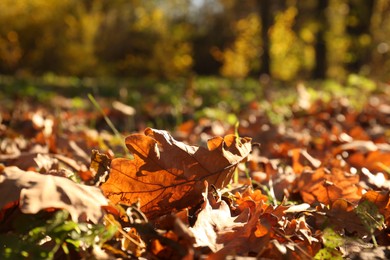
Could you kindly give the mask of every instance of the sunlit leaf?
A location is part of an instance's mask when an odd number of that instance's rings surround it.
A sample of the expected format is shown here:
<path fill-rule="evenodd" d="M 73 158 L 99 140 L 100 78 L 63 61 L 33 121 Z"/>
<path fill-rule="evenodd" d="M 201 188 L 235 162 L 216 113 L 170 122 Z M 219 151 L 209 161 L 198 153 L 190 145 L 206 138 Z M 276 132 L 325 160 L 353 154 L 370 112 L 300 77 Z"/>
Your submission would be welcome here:
<path fill-rule="evenodd" d="M 190 206 L 196 201 L 200 201 L 203 188 L 203 182 L 206 181 L 217 188 L 223 188 L 230 182 L 236 166 L 247 157 L 251 149 L 250 138 L 237 138 L 234 134 L 223 137 L 216 137 L 208 141 L 207 148 L 203 147 L 190 146 L 175 140 L 168 132 L 149 128 L 145 130 L 145 135 L 139 134 L 134 134 L 127 137 L 125 143 L 134 156 L 134 160 L 119 158 L 112 161 L 110 174 L 108 179 L 101 187 L 107 197 L 114 203 L 131 204 L 140 200 L 141 210 L 151 218 Z"/>

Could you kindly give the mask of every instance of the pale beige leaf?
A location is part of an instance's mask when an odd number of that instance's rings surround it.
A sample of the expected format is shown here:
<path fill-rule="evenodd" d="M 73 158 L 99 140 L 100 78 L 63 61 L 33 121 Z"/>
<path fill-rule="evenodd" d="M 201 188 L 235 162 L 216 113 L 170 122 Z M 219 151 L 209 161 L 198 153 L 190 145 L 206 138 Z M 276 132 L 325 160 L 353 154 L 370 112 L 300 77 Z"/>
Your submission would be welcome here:
<path fill-rule="evenodd" d="M 44 175 L 29 171 L 25 171 L 13 166 L 4 168 L 3 172 L 0 176 L 0 191 L 2 195 L 0 202 L 0 209 L 10 202 L 19 200 L 20 204 L 20 208 L 23 213 L 29 213 L 34 214 L 44 209 L 51 208 L 56 208 L 68 210 L 74 221 L 84 221 L 89 220 L 96 223 L 102 219 L 103 215 L 103 211 L 101 207 L 107 205 L 107 201 L 99 188 L 78 184 L 66 178 L 49 175 Z"/>
<path fill-rule="evenodd" d="M 206 184 L 206 190 L 203 194 L 204 202 L 202 209 L 198 216 L 194 226 L 189 229 L 193 232 L 196 242 L 195 246 L 200 247 L 208 246 L 214 253 L 222 248 L 227 241 L 223 241 L 222 237 L 228 233 L 234 233 L 236 228 L 244 226 L 249 217 L 249 207 L 236 217 L 231 217 L 229 206 L 227 205 L 225 201 L 214 202 L 209 200 L 214 200 L 213 196 L 209 192 Z M 215 205 L 213 209 L 211 203 Z"/>

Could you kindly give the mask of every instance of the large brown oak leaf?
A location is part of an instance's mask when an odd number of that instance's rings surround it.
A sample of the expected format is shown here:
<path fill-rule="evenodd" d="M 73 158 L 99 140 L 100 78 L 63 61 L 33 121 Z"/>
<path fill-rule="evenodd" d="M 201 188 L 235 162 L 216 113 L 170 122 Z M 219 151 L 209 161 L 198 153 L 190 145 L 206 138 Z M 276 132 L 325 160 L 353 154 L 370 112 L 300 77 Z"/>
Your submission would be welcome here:
<path fill-rule="evenodd" d="M 204 189 L 204 180 L 218 188 L 224 188 L 230 181 L 237 165 L 247 157 L 251 150 L 251 138 L 239 138 L 234 135 L 228 135 L 224 137 L 216 137 L 208 140 L 207 147 L 191 146 L 176 140 L 166 131 L 147 128 L 144 134 L 132 134 L 126 138 L 126 146 L 134 156 L 133 160 L 122 158 L 117 158 L 112 161 L 110 174 L 108 179 L 101 187 L 105 195 L 114 203 L 131 204 L 140 200 L 141 209 L 150 219 L 194 205 L 202 200 L 202 193 Z"/>

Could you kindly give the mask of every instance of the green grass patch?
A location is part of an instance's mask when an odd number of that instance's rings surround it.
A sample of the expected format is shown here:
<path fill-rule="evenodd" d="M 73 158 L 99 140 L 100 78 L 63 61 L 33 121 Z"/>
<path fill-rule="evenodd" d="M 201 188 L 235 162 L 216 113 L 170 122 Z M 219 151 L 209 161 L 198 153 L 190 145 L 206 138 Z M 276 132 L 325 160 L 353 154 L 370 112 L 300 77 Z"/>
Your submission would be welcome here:
<path fill-rule="evenodd" d="M 138 114 L 155 121 L 147 123 L 148 126 L 171 129 L 189 118 L 198 119 L 205 116 L 217 120 L 223 120 L 233 125 L 241 112 L 248 108 L 250 102 L 258 102 L 274 124 L 278 124 L 292 115 L 292 105 L 296 103 L 298 97 L 295 83 L 274 82 L 269 86 L 263 86 L 258 79 L 252 78 L 237 80 L 215 77 L 197 77 L 188 79 L 184 78 L 170 81 L 161 81 L 154 79 L 115 78 L 88 78 L 62 77 L 51 74 L 38 78 L 19 78 L 0 76 L 0 97 L 13 99 L 20 98 L 28 98 L 34 101 L 45 103 L 50 102 L 55 95 L 62 95 L 73 99 L 74 108 L 82 108 L 88 101 L 88 94 L 93 94 L 96 98 L 103 97 L 109 100 L 118 100 L 134 107 Z M 311 101 L 318 99 L 328 102 L 334 98 L 347 97 L 353 107 L 360 109 L 370 94 L 378 91 L 378 86 L 374 81 L 352 73 L 344 85 L 332 80 L 304 82 Z"/>

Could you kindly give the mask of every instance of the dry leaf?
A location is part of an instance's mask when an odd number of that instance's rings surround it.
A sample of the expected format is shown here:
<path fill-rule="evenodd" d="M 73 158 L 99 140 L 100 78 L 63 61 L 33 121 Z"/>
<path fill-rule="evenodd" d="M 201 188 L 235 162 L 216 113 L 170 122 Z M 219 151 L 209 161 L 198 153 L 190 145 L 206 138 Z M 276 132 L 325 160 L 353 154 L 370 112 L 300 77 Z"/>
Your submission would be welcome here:
<path fill-rule="evenodd" d="M 269 227 L 267 221 L 260 222 L 260 216 L 264 211 L 264 205 L 261 199 L 252 212 L 248 207 L 236 217 L 232 217 L 228 205 L 222 200 L 216 201 L 212 193 L 208 191 L 206 182 L 206 190 L 203 194 L 205 200 L 201 211 L 198 215 L 197 220 L 192 228 L 190 228 L 194 235 L 196 242 L 195 247 L 208 247 L 214 252 L 207 257 L 210 259 L 225 259 L 232 254 L 243 254 L 249 252 L 258 252 L 262 250 L 262 246 L 266 244 L 269 240 Z"/>
<path fill-rule="evenodd" d="M 268 206 L 264 203 L 263 199 L 256 201 L 252 200 L 250 201 L 256 204 L 253 210 L 249 208 L 244 209 L 238 216 L 232 217 L 228 205 L 223 201 L 216 201 L 212 193 L 207 191 L 207 185 L 206 190 L 203 194 L 205 201 L 202 210 L 199 214 L 194 226 L 190 229 L 193 233 L 196 240 L 195 246 L 207 246 L 214 252 L 208 255 L 208 259 L 225 259 L 230 255 L 241 255 L 250 252 L 256 254 L 262 251 L 264 246 L 269 242 L 270 232 L 270 227 L 268 221 L 260 218 Z M 248 199 L 243 202 L 249 202 Z"/>
<path fill-rule="evenodd" d="M 149 128 L 145 130 L 145 135 L 139 134 L 130 135 L 126 139 L 126 145 L 134 156 L 133 160 L 121 158 L 114 159 L 111 164 L 111 171 L 108 179 L 101 187 L 107 197 L 114 203 L 132 204 L 140 199 L 141 210 L 151 219 L 189 206 L 200 200 L 204 186 L 202 182 L 206 181 L 217 188 L 223 188 L 229 183 L 237 165 L 248 156 L 251 149 L 250 138 L 238 138 L 232 134 L 224 137 L 216 137 L 207 141 L 208 148 L 202 147 L 190 146 L 175 140 L 168 132 Z"/>
<path fill-rule="evenodd" d="M 385 222 L 388 226 L 390 223 L 390 192 L 388 191 L 367 191 L 362 197 L 361 201 L 369 201 L 376 205 L 381 214 L 385 217 Z"/>
<path fill-rule="evenodd" d="M 284 213 L 298 213 L 310 211 L 313 211 L 308 209 L 310 209 L 310 205 L 306 203 L 304 203 L 297 205 L 293 205 L 288 208 L 289 209 L 284 210 Z"/>
<path fill-rule="evenodd" d="M 234 233 L 235 228 L 244 226 L 245 222 L 248 220 L 249 214 L 249 207 L 237 217 L 231 217 L 231 213 L 229 207 L 225 201 L 216 202 L 211 192 L 209 193 L 206 184 L 206 190 L 203 194 L 204 202 L 201 212 L 199 214 L 194 226 L 190 229 L 194 234 L 196 241 L 195 247 L 202 247 L 207 246 L 214 252 L 215 252 L 223 248 L 224 244 L 229 241 L 221 241 L 222 236 L 227 235 L 227 233 Z M 214 203 L 214 209 L 212 206 Z"/>
<path fill-rule="evenodd" d="M 369 233 L 354 209 L 355 209 L 355 206 L 343 199 L 338 199 L 330 205 L 330 209 L 325 208 L 326 215 L 328 216 L 328 220 L 327 225 L 338 230 L 339 229 L 344 229 L 352 233 L 356 232 L 362 236 L 368 235 Z"/>
<path fill-rule="evenodd" d="M 96 186 L 98 186 L 105 181 L 108 176 L 111 162 L 111 158 L 108 155 L 100 153 L 98 150 L 92 150 L 90 169 L 91 172 L 92 170 L 92 175 L 90 179 L 91 180 L 87 180 L 88 184 L 93 184 Z"/>
<path fill-rule="evenodd" d="M 67 210 L 74 221 L 81 221 L 90 220 L 96 224 L 103 216 L 103 211 L 101 206 L 107 205 L 107 201 L 99 189 L 95 187 L 87 186 L 78 184 L 66 178 L 49 175 L 43 175 L 33 172 L 20 170 L 19 168 L 13 166 L 4 168 L 3 172 L 0 176 L 0 189 L 2 192 L 2 197 L 0 200 L 0 209 L 4 207 L 7 203 L 20 200 L 20 208 L 23 213 L 34 214 L 46 208 L 59 208 Z"/>
<path fill-rule="evenodd" d="M 208 259 L 226 259 L 230 255 L 245 255 L 249 253 L 256 255 L 260 253 L 263 249 L 269 242 L 271 233 L 270 231 L 271 229 L 270 224 L 267 219 L 262 219 L 261 217 L 264 212 L 265 205 L 261 201 L 256 207 L 254 211 L 250 213 L 248 219 L 242 227 L 236 227 L 233 232 L 229 232 L 219 235 L 218 242 L 223 244 L 223 248 L 216 252 L 208 256 Z M 238 221 L 239 217 L 246 216 L 244 211 L 237 217 L 236 221 Z"/>
<path fill-rule="evenodd" d="M 347 176 L 344 171 L 338 168 L 333 168 L 330 173 L 327 173 L 324 168 L 320 168 L 313 172 L 304 172 L 299 176 L 298 183 L 298 189 L 304 201 L 310 204 L 316 202 L 325 203 L 323 204 L 329 205 L 337 199 L 342 198 L 351 202 L 355 202 L 359 201 L 362 195 L 362 188 L 358 185 L 359 179 L 358 175 Z"/>

